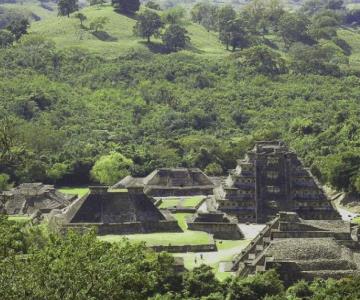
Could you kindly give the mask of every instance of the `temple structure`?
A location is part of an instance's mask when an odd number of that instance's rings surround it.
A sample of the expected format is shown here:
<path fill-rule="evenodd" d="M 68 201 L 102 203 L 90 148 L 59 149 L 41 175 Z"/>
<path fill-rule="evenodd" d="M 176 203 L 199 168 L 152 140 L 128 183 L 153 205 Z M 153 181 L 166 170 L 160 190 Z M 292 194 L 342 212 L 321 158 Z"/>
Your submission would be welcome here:
<path fill-rule="evenodd" d="M 88 228 L 95 227 L 100 235 L 107 234 L 126 234 L 156 232 L 179 232 L 181 230 L 177 222 L 168 211 L 160 211 L 154 204 L 150 197 L 144 194 L 142 188 L 130 188 L 126 191 L 114 191 L 108 190 L 108 187 L 90 187 L 90 193 L 89 193 L 76 201 L 64 211 L 54 212 L 51 218 L 51 224 L 63 230 L 70 228 L 81 231 Z"/>
<path fill-rule="evenodd" d="M 230 171 L 228 177 L 224 179 L 221 185 L 214 190 L 214 195 L 217 205 L 217 209 L 226 213 L 237 217 L 240 222 L 252 222 L 263 223 L 274 218 L 279 211 L 293 211 L 298 213 L 301 218 L 308 219 L 337 219 L 341 217 L 334 208 L 320 185 L 312 175 L 309 170 L 305 168 L 297 156 L 296 153 L 290 150 L 281 141 L 273 141 L 271 142 L 257 142 L 254 148 L 248 152 L 244 160 L 238 160 L 236 169 Z"/>
<path fill-rule="evenodd" d="M 236 271 L 239 275 L 244 276 L 275 268 L 279 271 L 280 276 L 287 284 L 291 284 L 301 279 L 312 280 L 319 277 L 324 278 L 339 278 L 352 275 L 360 275 L 360 256 L 359 233 L 359 226 L 340 220 L 305 220 L 300 218 L 296 213 L 290 212 L 280 212 L 277 217 L 270 222 L 265 227 L 238 256 L 234 258 L 231 264 L 231 270 Z"/>
<path fill-rule="evenodd" d="M 51 185 L 47 185 L 40 183 L 25 183 L 8 191 L 3 192 L 0 196 L 0 202 L 5 203 L 4 207 L 6 212 L 11 215 L 16 214 L 32 214 L 37 211 L 44 213 L 48 213 L 54 209 L 61 209 L 71 204 L 72 201 L 75 200 L 76 196 L 72 196 L 66 195 L 58 191 Z"/>
<path fill-rule="evenodd" d="M 157 169 L 144 178 L 137 178 L 129 176 L 126 177 L 112 187 L 113 189 L 135 187 L 143 187 L 145 194 L 156 197 L 179 196 L 202 195 L 208 195 L 213 194 L 214 185 L 210 178 L 203 173 L 199 168 L 162 168 L 161 169 Z"/>
<path fill-rule="evenodd" d="M 243 235 L 237 223 L 226 215 L 225 213 L 217 212 L 202 212 L 198 211 L 197 213 L 190 217 L 187 221 L 188 229 L 198 231 L 204 231 L 213 234 L 214 238 L 221 239 L 227 239 L 234 240 L 243 238 Z"/>

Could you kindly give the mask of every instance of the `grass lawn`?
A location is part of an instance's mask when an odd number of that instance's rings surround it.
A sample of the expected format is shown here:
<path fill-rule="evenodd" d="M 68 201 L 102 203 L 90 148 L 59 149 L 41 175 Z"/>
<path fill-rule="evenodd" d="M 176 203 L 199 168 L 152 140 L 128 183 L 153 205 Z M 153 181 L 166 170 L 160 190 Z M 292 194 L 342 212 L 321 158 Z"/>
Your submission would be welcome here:
<path fill-rule="evenodd" d="M 195 196 L 191 197 L 184 197 L 168 198 L 162 199 L 162 204 L 158 207 L 162 209 L 177 207 L 177 208 L 181 207 L 190 208 L 195 208 L 204 198 L 204 196 Z"/>
<path fill-rule="evenodd" d="M 350 221 L 353 223 L 355 223 L 360 224 L 360 217 L 355 217 L 357 218 L 354 218 Z"/>
<path fill-rule="evenodd" d="M 223 280 L 229 277 L 235 275 L 230 272 L 219 272 L 219 266 L 220 262 L 227 261 L 231 261 L 234 256 L 239 253 L 250 243 L 250 240 L 222 240 L 221 244 L 219 239 L 216 242 L 218 248 L 218 252 L 212 252 L 202 253 L 203 259 L 201 260 L 199 253 L 177 253 L 173 255 L 176 257 L 182 257 L 184 260 L 185 267 L 190 270 L 204 263 L 212 267 L 214 271 L 216 276 L 219 280 Z M 196 257 L 196 263 L 194 262 Z"/>
<path fill-rule="evenodd" d="M 134 242 L 140 242 L 145 241 L 147 246 L 165 245 L 166 246 L 170 244 L 173 245 L 194 245 L 209 244 L 213 242 L 213 241 L 210 235 L 204 232 L 192 231 L 188 231 L 181 233 L 155 233 L 143 234 L 121 235 L 111 235 L 99 236 L 100 240 L 111 242 L 116 242 L 120 241 L 125 237 Z"/>
<path fill-rule="evenodd" d="M 18 222 L 25 222 L 30 221 L 30 216 L 18 215 L 9 215 L 8 218 L 10 220 Z"/>
<path fill-rule="evenodd" d="M 78 197 L 82 197 L 83 196 L 90 191 L 89 190 L 89 189 L 85 187 L 62 187 L 58 189 L 61 192 L 65 194 L 78 195 Z"/>
<path fill-rule="evenodd" d="M 107 17 L 109 21 L 104 27 L 103 31 L 96 35 L 85 29 L 80 27 L 79 19 L 74 18 L 74 13 L 69 17 L 59 17 L 55 15 L 50 15 L 39 22 L 33 22 L 29 32 L 41 34 L 45 38 L 52 39 L 56 44 L 60 48 L 78 47 L 109 58 L 114 58 L 127 53 L 136 49 L 142 49 L 147 50 L 149 46 L 140 38 L 133 35 L 133 28 L 136 22 L 135 19 L 116 13 L 110 4 L 106 4 L 100 7 L 86 7 L 80 10 L 87 18 L 83 25 L 88 28 L 90 23 L 97 17 Z M 218 40 L 217 34 L 213 32 L 209 32 L 200 25 L 190 23 L 186 26 L 191 40 L 191 47 L 187 50 L 193 53 L 206 54 L 214 56 L 226 54 L 225 48 Z M 158 39 L 153 38 L 154 45 L 150 48 L 157 48 L 156 44 L 162 42 Z"/>
<path fill-rule="evenodd" d="M 186 231 L 188 228 L 186 221 L 186 219 L 192 215 L 193 214 L 187 213 L 175 213 L 177 214 L 173 214 L 173 215 L 178 222 L 179 225 L 183 231 Z"/>

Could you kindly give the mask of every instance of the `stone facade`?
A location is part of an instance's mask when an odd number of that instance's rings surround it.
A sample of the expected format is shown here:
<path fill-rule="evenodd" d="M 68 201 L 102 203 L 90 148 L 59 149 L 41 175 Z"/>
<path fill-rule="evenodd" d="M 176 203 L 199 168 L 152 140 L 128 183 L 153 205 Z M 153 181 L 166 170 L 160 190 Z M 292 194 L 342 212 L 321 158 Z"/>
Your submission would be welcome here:
<path fill-rule="evenodd" d="M 234 240 L 243 238 L 243 235 L 240 230 L 237 223 L 230 219 L 226 214 L 217 212 L 198 212 L 189 219 L 187 221 L 188 228 L 191 230 L 202 231 L 212 234 L 214 238 L 221 239 L 229 239 Z"/>
<path fill-rule="evenodd" d="M 40 183 L 24 183 L 9 191 L 3 192 L 0 196 L 0 202 L 5 203 L 4 208 L 5 206 L 6 213 L 11 215 L 16 214 L 26 214 L 30 215 L 37 211 L 44 213 L 48 213 L 54 209 L 62 209 L 68 206 L 77 196 L 68 196 L 58 191 L 51 185 L 47 185 Z"/>
<path fill-rule="evenodd" d="M 112 187 L 113 189 L 135 187 L 143 187 L 146 194 L 152 196 L 157 197 L 180 196 L 207 195 L 212 195 L 213 191 L 214 185 L 210 178 L 203 173 L 200 169 L 194 168 L 162 168 L 154 171 L 146 177 L 142 178 L 136 178 L 129 176 L 126 177 Z"/>
<path fill-rule="evenodd" d="M 358 240 L 353 238 L 353 233 L 357 231 L 358 227 L 340 220 L 305 220 L 300 218 L 296 213 L 290 212 L 280 212 L 276 218 L 267 224 L 267 225 L 255 238 L 233 261 L 232 270 L 243 276 L 260 272 L 275 268 L 279 271 L 281 277 L 286 283 L 290 284 L 301 279 L 312 280 L 317 277 L 328 278 L 339 278 L 350 275 L 360 274 L 360 248 Z"/>
<path fill-rule="evenodd" d="M 162 211 L 156 208 L 150 197 L 144 194 L 142 188 L 129 188 L 128 191 L 109 191 L 107 187 L 90 187 L 90 193 L 81 198 L 76 201 L 63 213 L 55 214 L 51 217 L 52 224 L 59 227 L 64 230 L 71 228 L 81 231 L 86 230 L 91 227 L 95 227 L 100 235 L 111 234 L 126 234 L 156 232 L 180 232 L 181 230 L 177 222 L 168 211 Z"/>
<path fill-rule="evenodd" d="M 237 217 L 240 222 L 252 222 L 263 223 L 274 218 L 278 211 L 296 211 L 303 219 L 338 219 L 340 216 L 329 201 L 320 185 L 312 175 L 303 165 L 295 153 L 287 148 L 282 142 L 277 141 L 273 142 L 257 142 L 254 148 L 247 153 L 246 157 L 242 160 L 238 160 L 236 169 L 230 171 L 229 176 L 225 179 L 220 187 L 215 188 L 214 192 L 218 210 Z"/>

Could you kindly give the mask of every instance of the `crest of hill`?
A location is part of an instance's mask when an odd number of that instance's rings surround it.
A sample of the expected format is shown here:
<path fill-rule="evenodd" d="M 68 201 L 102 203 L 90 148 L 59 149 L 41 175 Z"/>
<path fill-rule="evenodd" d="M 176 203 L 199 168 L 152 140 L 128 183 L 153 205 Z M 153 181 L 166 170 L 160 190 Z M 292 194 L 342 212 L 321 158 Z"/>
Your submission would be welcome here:
<path fill-rule="evenodd" d="M 136 22 L 136 19 L 114 12 L 113 6 L 107 5 L 99 7 L 87 7 L 79 11 L 86 15 L 87 19 L 84 23 L 84 27 L 89 27 L 89 23 L 98 17 L 107 17 L 108 21 L 103 30 L 96 35 L 87 30 L 81 28 L 79 20 L 74 17 L 75 13 L 69 17 L 64 17 L 50 16 L 40 21 L 31 23 L 30 33 L 35 33 L 54 41 L 59 48 L 79 47 L 110 58 L 119 56 L 133 50 L 142 49 L 156 49 L 161 42 L 159 39 L 153 39 L 153 45 L 148 47 L 143 39 L 134 35 L 133 28 Z M 209 32 L 200 25 L 189 22 L 186 26 L 191 40 L 191 46 L 186 50 L 196 53 L 215 55 L 224 54 L 225 52 L 224 48 L 218 40 L 216 32 Z"/>

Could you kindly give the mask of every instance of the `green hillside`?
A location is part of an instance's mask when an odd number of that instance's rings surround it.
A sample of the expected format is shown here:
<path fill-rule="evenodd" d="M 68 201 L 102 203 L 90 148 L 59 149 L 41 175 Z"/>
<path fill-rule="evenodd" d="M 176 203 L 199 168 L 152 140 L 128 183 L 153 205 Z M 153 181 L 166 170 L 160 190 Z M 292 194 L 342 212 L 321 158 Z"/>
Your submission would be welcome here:
<path fill-rule="evenodd" d="M 133 49 L 147 49 L 146 43 L 138 37 L 134 36 L 133 31 L 135 20 L 126 16 L 116 13 L 110 5 L 100 7 L 86 7 L 80 11 L 87 16 L 87 20 L 84 24 L 85 28 L 94 19 L 101 16 L 109 18 L 109 22 L 105 25 L 104 32 L 96 36 L 89 31 L 81 28 L 79 20 L 73 17 L 68 18 L 64 17 L 51 16 L 39 22 L 34 22 L 31 27 L 31 32 L 35 33 L 47 38 L 54 40 L 57 46 L 61 48 L 72 47 L 77 47 L 89 50 L 94 53 L 101 54 L 108 57 L 116 57 Z M 220 54 L 225 53 L 224 47 L 219 43 L 216 32 L 208 32 L 202 26 L 195 24 L 189 24 L 187 27 L 191 41 L 191 46 L 188 50 L 198 53 L 215 54 Z M 154 39 L 155 44 L 161 42 Z"/>

